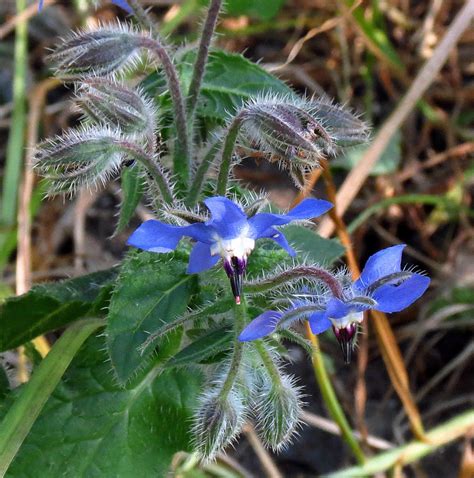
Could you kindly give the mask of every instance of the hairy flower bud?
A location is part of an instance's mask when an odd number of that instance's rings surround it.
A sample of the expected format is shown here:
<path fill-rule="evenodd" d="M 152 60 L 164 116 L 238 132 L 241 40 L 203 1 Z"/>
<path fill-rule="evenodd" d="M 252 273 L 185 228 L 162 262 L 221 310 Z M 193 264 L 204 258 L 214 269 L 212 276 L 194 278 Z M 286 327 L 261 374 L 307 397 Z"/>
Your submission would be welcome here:
<path fill-rule="evenodd" d="M 118 127 L 125 133 L 132 133 L 143 134 L 150 130 L 153 133 L 155 121 L 155 110 L 151 101 L 145 96 L 141 90 L 133 90 L 114 81 L 102 78 L 90 78 L 82 81 L 78 87 L 77 92 L 77 102 L 79 106 L 89 119 L 96 123 Z"/>
<path fill-rule="evenodd" d="M 37 171 L 51 181 L 50 192 L 74 192 L 77 187 L 92 186 L 101 181 L 103 182 L 118 169 L 122 161 L 126 156 L 126 151 L 122 146 L 123 139 L 120 134 L 107 128 L 88 127 L 69 131 L 62 136 L 57 136 L 38 145 L 34 157 L 34 166 Z"/>
<path fill-rule="evenodd" d="M 241 122 L 239 134 L 241 142 L 268 154 L 268 161 L 277 162 L 280 167 L 288 172 L 298 187 L 304 186 L 305 174 L 318 166 L 320 158 L 335 155 L 339 148 L 358 144 L 367 141 L 370 129 L 358 118 L 342 106 L 336 105 L 326 98 L 306 100 L 290 96 L 283 97 L 267 95 L 250 101 L 243 107 L 236 120 Z"/>
<path fill-rule="evenodd" d="M 290 443 L 296 432 L 300 423 L 299 418 L 301 411 L 301 397 L 299 388 L 295 386 L 293 378 L 282 373 L 280 377 L 280 382 L 274 382 L 268 375 L 261 385 L 255 398 L 255 418 L 258 434 L 265 445 L 277 451 L 286 446 Z"/>
<path fill-rule="evenodd" d="M 49 57 L 56 67 L 57 73 L 64 78 L 75 78 L 87 76 L 107 75 L 132 63 L 137 59 L 138 50 L 142 41 L 143 36 L 126 25 L 105 25 L 94 31 L 80 31 L 64 41 Z"/>
<path fill-rule="evenodd" d="M 370 127 L 356 115 L 346 108 L 340 105 L 335 104 L 328 98 L 313 99 L 309 102 L 305 109 L 308 114 L 323 124 L 334 145 L 340 148 L 354 146 L 367 142 L 370 137 Z M 327 151 L 328 154 L 333 154 L 338 150 Z"/>
<path fill-rule="evenodd" d="M 222 397 L 214 390 L 205 394 L 201 397 L 200 404 L 196 412 L 193 429 L 194 441 L 195 449 L 204 461 L 209 461 L 214 459 L 218 452 L 234 441 L 241 430 L 245 419 L 244 412 L 243 398 L 240 391 L 233 389 L 226 396 Z"/>

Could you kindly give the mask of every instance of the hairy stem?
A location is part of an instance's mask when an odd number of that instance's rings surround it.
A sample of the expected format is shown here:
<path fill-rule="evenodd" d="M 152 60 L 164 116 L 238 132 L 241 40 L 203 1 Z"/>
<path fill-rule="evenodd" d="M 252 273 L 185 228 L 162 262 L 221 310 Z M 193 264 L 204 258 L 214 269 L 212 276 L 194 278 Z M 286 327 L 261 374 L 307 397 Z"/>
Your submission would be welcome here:
<path fill-rule="evenodd" d="M 248 293 L 261 293 L 272 289 L 275 287 L 288 282 L 304 278 L 307 279 L 316 279 L 322 281 L 328 286 L 335 298 L 342 298 L 343 294 L 342 288 L 339 282 L 331 273 L 324 269 L 316 266 L 297 266 L 280 274 L 261 281 L 247 284 L 246 289 Z"/>
<path fill-rule="evenodd" d="M 178 176 L 183 185 L 186 186 L 189 180 L 190 160 L 190 150 L 189 145 L 185 106 L 177 71 L 166 49 L 158 39 L 153 39 L 141 37 L 141 46 L 152 51 L 162 63 L 173 106 L 176 131 L 176 136 L 174 158 L 174 171 Z"/>
<path fill-rule="evenodd" d="M 238 135 L 243 119 L 245 112 L 243 111 L 235 117 L 228 129 L 224 144 L 221 161 L 218 178 L 217 187 L 216 191 L 218 195 L 224 196 L 226 194 L 228 181 L 232 162 L 232 157 Z"/>
<path fill-rule="evenodd" d="M 4 476 L 20 447 L 40 413 L 49 397 L 56 387 L 68 366 L 85 340 L 100 327 L 106 324 L 101 319 L 85 319 L 72 324 L 57 341 L 51 350 L 35 370 L 30 380 L 21 391 L 17 399 L 7 413 L 0 426 L 2 432 L 0 436 L 0 477 Z"/>
<path fill-rule="evenodd" d="M 349 447 L 359 464 L 363 464 L 365 460 L 364 454 L 352 431 L 343 411 L 342 407 L 336 395 L 327 373 L 322 356 L 319 349 L 319 342 L 317 337 L 312 333 L 308 321 L 306 324 L 307 330 L 307 334 L 314 348 L 312 356 L 312 360 L 316 378 L 321 392 L 322 397 L 331 416 L 340 428 L 342 437 Z"/>
<path fill-rule="evenodd" d="M 280 373 L 271 356 L 264 344 L 263 340 L 255 340 L 253 344 L 261 358 L 263 363 L 269 374 L 272 380 L 273 386 L 281 386 L 281 378 Z"/>
<path fill-rule="evenodd" d="M 202 81 L 205 71 L 209 53 L 209 49 L 217 22 L 218 17 L 222 2 L 222 0 L 211 0 L 206 19 L 202 32 L 196 60 L 187 98 L 187 109 L 190 118 L 193 118 L 195 109 L 200 92 Z"/>
<path fill-rule="evenodd" d="M 190 190 L 186 199 L 186 205 L 190 207 L 195 205 L 197 203 L 203 184 L 205 176 L 217 153 L 221 145 L 220 141 L 218 141 L 213 144 L 209 150 L 203 158 L 197 170 L 192 183 Z"/>
<path fill-rule="evenodd" d="M 142 163 L 153 178 L 159 189 L 164 201 L 167 203 L 172 203 L 174 199 L 172 190 L 163 170 L 162 171 L 161 165 L 154 161 L 154 159 L 134 144 L 124 141 L 120 143 L 120 147 L 136 160 Z"/>
<path fill-rule="evenodd" d="M 234 314 L 235 318 L 234 329 L 235 334 L 234 339 L 234 346 L 232 359 L 227 376 L 222 387 L 222 389 L 219 395 L 222 400 L 225 400 L 229 394 L 233 386 L 240 367 L 242 356 L 243 343 L 239 341 L 239 336 L 245 325 L 246 321 L 246 305 L 245 298 L 241 296 L 241 301 L 240 305 L 234 304 Z"/>
<path fill-rule="evenodd" d="M 146 28 L 150 30 L 155 38 L 159 38 L 160 34 L 155 24 L 150 17 L 147 11 L 143 8 L 138 0 L 128 0 L 128 4 L 129 4 L 133 11 L 135 16 L 142 25 Z"/>

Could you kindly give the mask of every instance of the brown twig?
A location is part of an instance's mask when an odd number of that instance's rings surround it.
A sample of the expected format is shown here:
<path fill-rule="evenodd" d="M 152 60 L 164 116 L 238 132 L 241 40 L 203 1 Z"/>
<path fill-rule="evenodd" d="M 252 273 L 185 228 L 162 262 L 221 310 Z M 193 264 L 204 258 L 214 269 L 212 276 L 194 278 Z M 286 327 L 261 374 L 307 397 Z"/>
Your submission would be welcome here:
<path fill-rule="evenodd" d="M 283 478 L 283 476 L 278 469 L 269 453 L 266 450 L 260 441 L 255 431 L 251 425 L 247 424 L 244 428 L 244 432 L 248 440 L 256 454 L 268 478 Z"/>
<path fill-rule="evenodd" d="M 423 94 L 434 80 L 457 41 L 470 24 L 474 14 L 474 0 L 468 0 L 452 22 L 442 40 L 436 48 L 432 56 L 423 66 L 405 95 L 397 107 L 385 122 L 361 161 L 357 165 L 347 176 L 337 195 L 337 207 L 339 214 L 343 215 L 359 192 L 368 176 L 386 148 L 390 140 L 405 120 Z M 325 237 L 329 237 L 335 229 L 335 224 L 328 217 L 321 222 L 318 232 Z"/>
<path fill-rule="evenodd" d="M 47 79 L 35 87 L 30 97 L 30 109 L 28 117 L 27 136 L 27 146 L 25 156 L 24 175 L 19 191 L 19 203 L 17 219 L 18 223 L 17 230 L 17 236 L 16 279 L 16 294 L 20 295 L 27 292 L 30 288 L 32 283 L 31 276 L 31 220 L 30 205 L 34 182 L 34 174 L 31 167 L 33 156 L 34 147 L 38 140 L 38 127 L 40 123 L 41 112 L 44 106 L 47 92 L 49 91 L 60 83 L 57 79 Z M 50 347 L 45 337 L 41 336 L 34 339 L 34 343 L 40 354 L 44 357 L 49 351 Z"/>

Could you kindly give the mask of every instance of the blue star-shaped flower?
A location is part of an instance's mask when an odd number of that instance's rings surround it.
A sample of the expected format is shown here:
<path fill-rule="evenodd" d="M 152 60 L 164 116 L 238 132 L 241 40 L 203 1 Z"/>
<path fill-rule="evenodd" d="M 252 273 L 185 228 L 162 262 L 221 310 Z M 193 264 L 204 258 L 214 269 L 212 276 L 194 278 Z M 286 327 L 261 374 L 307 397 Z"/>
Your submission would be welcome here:
<path fill-rule="evenodd" d="M 240 336 L 240 341 L 248 341 L 261 338 L 271 333 L 286 319 L 307 317 L 313 333 L 318 334 L 323 332 L 332 327 L 343 351 L 346 362 L 349 362 L 358 323 L 363 322 L 363 311 L 371 309 L 387 313 L 398 312 L 409 306 L 425 292 L 430 283 L 430 279 L 424 275 L 401 269 L 401 263 L 402 253 L 405 245 L 396 245 L 377 252 L 368 259 L 359 279 L 346 288 L 341 285 L 341 297 L 336 297 L 329 292 L 322 296 L 308 297 L 307 301 L 299 301 L 290 309 L 284 312 L 274 311 L 267 311 L 260 315 L 245 328 Z M 284 322 L 290 323 L 291 319 Z"/>
<path fill-rule="evenodd" d="M 185 226 L 174 226 L 154 220 L 145 221 L 130 237 L 127 244 L 152 252 L 163 253 L 174 251 L 182 237 L 187 236 L 196 241 L 190 255 L 187 273 L 198 273 L 212 267 L 218 262 L 219 258 L 223 259 L 225 271 L 230 279 L 233 292 L 238 304 L 240 301 L 243 275 L 245 271 L 248 257 L 255 246 L 255 240 L 262 238 L 268 238 L 273 240 L 293 256 L 295 252 L 289 245 L 284 236 L 275 226 L 285 225 L 293 221 L 314 218 L 319 216 L 332 208 L 332 204 L 324 200 L 306 199 L 286 214 L 258 213 L 251 217 L 247 217 L 241 207 L 232 201 L 224 197 L 212 197 L 203 201 L 211 214 L 210 219 L 203 223 L 196 223 Z"/>

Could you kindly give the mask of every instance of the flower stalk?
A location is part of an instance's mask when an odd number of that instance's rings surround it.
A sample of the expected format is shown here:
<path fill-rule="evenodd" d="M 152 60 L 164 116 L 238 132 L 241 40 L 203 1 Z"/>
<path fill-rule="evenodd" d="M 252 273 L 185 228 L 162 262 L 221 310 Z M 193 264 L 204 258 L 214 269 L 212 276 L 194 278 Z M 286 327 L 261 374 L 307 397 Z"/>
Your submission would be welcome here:
<path fill-rule="evenodd" d="M 180 179 L 183 185 L 187 185 L 189 180 L 190 162 L 190 151 L 185 106 L 177 71 L 166 49 L 158 39 L 154 39 L 142 37 L 140 41 L 141 46 L 148 49 L 157 56 L 163 66 L 173 106 L 176 130 L 176 136 L 174 158 L 174 171 Z"/>
<path fill-rule="evenodd" d="M 258 282 L 246 283 L 246 292 L 253 294 L 260 293 L 268 291 L 282 284 L 296 280 L 312 278 L 324 282 L 336 298 L 342 298 L 343 292 L 341 285 L 337 279 L 328 271 L 322 268 L 315 266 L 296 266 L 277 275 L 268 278 Z"/>
<path fill-rule="evenodd" d="M 206 19 L 202 32 L 196 60 L 193 71 L 193 76 L 191 80 L 187 101 L 187 108 L 188 114 L 191 119 L 191 124 L 193 123 L 192 118 L 193 118 L 197 102 L 199 97 L 202 81 L 204 76 L 209 53 L 209 49 L 217 22 L 222 2 L 222 0 L 211 0 Z"/>
<path fill-rule="evenodd" d="M 316 379 L 321 392 L 322 397 L 329 412 L 334 421 L 338 424 L 343 438 L 351 450 L 358 463 L 363 464 L 366 459 L 364 454 L 351 429 L 343 410 L 328 376 L 320 350 L 318 337 L 312 333 L 308 321 L 306 324 L 307 335 L 313 346 L 312 361 Z"/>
<path fill-rule="evenodd" d="M 228 129 L 224 144 L 221 160 L 219 171 L 216 191 L 218 195 L 225 195 L 227 191 L 228 179 L 229 179 L 232 162 L 233 153 L 239 132 L 242 125 L 245 112 L 243 109 L 234 119 Z"/>
<path fill-rule="evenodd" d="M 165 203 L 172 203 L 174 199 L 172 190 L 163 170 L 162 170 L 160 165 L 151 157 L 133 143 L 123 141 L 119 144 L 128 154 L 136 160 L 142 163 L 153 178 L 159 189 Z"/>

